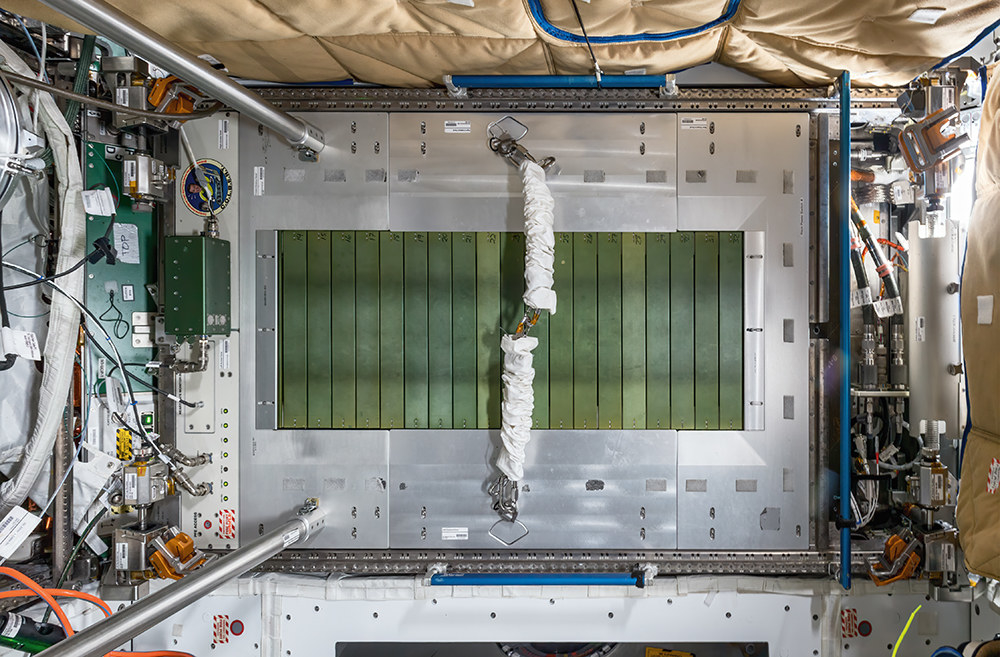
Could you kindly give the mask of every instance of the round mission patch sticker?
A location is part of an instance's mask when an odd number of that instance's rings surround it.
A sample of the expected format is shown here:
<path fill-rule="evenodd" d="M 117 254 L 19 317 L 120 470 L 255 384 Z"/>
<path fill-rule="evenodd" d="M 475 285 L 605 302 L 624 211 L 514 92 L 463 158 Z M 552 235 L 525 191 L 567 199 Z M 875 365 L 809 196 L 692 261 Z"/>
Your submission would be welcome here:
<path fill-rule="evenodd" d="M 191 212 L 200 216 L 209 216 L 209 206 L 216 215 L 227 207 L 232 197 L 233 185 L 231 177 L 227 169 L 218 161 L 211 159 L 201 159 L 197 161 L 203 170 L 208 183 L 211 188 L 210 192 L 203 189 L 195 173 L 193 164 L 186 169 L 182 178 L 183 183 L 182 198 L 184 203 Z"/>

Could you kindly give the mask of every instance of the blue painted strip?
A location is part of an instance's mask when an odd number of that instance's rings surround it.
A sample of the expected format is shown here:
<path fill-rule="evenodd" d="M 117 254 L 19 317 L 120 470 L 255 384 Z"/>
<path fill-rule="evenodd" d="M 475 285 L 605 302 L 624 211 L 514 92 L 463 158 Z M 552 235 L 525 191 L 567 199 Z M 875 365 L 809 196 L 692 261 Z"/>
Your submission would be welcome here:
<path fill-rule="evenodd" d="M 945 66 L 975 47 L 981 41 L 987 36 L 1000 27 L 1000 18 L 978 34 L 975 39 L 964 48 L 946 57 L 937 63 L 931 70 L 935 70 Z"/>
<path fill-rule="evenodd" d="M 452 84 L 461 88 L 659 88 L 666 85 L 666 75 L 604 75 L 598 83 L 596 76 L 590 75 L 499 75 L 493 76 L 481 75 L 456 75 L 451 78 Z"/>
<path fill-rule="evenodd" d="M 844 521 L 850 520 L 851 451 L 850 428 L 850 375 L 851 371 L 850 330 L 850 256 L 851 250 L 850 225 L 851 201 L 850 171 L 851 165 L 850 150 L 851 144 L 850 123 L 850 72 L 844 71 L 840 76 L 840 130 L 839 161 L 840 251 L 841 258 L 839 275 L 840 283 L 840 354 L 841 358 L 840 423 L 840 518 Z M 842 527 L 840 539 L 841 584 L 845 590 L 851 589 L 851 528 Z"/>
<path fill-rule="evenodd" d="M 670 41 L 699 34 L 725 23 L 732 19 L 738 10 L 742 0 L 728 0 L 724 13 L 718 18 L 712 21 L 696 27 L 664 33 L 645 33 L 609 36 L 589 36 L 590 44 L 606 44 L 629 43 L 644 41 Z M 584 37 L 558 28 L 551 24 L 544 15 L 541 5 L 541 0 L 528 0 L 528 6 L 533 20 L 545 33 L 554 38 L 575 43 L 586 43 Z"/>
<path fill-rule="evenodd" d="M 486 573 L 482 574 L 436 574 L 431 577 L 431 585 L 436 586 L 539 586 L 546 585 L 569 586 L 637 586 L 637 578 L 628 573 L 593 573 L 520 574 Z"/>

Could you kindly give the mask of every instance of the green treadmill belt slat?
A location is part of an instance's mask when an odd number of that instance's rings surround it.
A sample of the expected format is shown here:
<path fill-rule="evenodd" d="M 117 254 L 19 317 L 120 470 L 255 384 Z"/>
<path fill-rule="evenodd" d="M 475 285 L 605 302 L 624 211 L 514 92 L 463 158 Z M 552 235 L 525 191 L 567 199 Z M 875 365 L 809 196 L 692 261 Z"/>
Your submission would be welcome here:
<path fill-rule="evenodd" d="M 452 325 L 453 427 L 463 429 L 478 428 L 477 396 L 478 392 L 477 365 L 479 353 L 477 322 L 476 233 L 452 233 Z"/>
<path fill-rule="evenodd" d="M 308 382 L 307 359 L 307 295 L 308 283 L 307 260 L 307 233 L 303 231 L 292 231 L 282 233 L 279 245 L 280 275 L 284 285 L 280 299 L 280 377 L 279 426 L 291 428 L 304 428 L 308 426 L 307 405 Z"/>
<path fill-rule="evenodd" d="M 357 429 L 374 429 L 380 427 L 380 386 L 379 382 L 380 350 L 379 328 L 380 324 L 379 279 L 379 233 L 373 231 L 355 232 L 356 264 L 355 312 L 356 316 L 356 378 Z"/>
<path fill-rule="evenodd" d="M 428 253 L 427 234 L 422 232 L 402 233 L 404 241 L 404 393 L 405 424 L 407 428 L 427 428 L 429 408 L 428 373 Z"/>
<path fill-rule="evenodd" d="M 695 232 L 695 429 L 713 430 L 719 428 L 719 256 L 718 233 L 710 232 Z"/>
<path fill-rule="evenodd" d="M 592 429 L 598 427 L 598 409 L 597 378 L 598 374 L 597 351 L 597 247 L 594 233 L 574 233 L 574 274 L 573 278 L 574 318 L 574 427 L 578 429 Z"/>
<path fill-rule="evenodd" d="M 596 237 L 598 252 L 598 302 L 597 306 L 598 332 L 598 425 L 601 429 L 622 429 L 623 402 L 622 397 L 622 260 L 621 233 L 597 233 Z"/>
<path fill-rule="evenodd" d="M 646 256 L 645 235 L 641 233 L 624 233 L 622 237 L 622 311 L 622 383 L 623 427 L 627 429 L 646 429 L 646 347 L 645 260 Z"/>
<path fill-rule="evenodd" d="M 351 231 L 336 231 L 331 233 L 332 273 L 333 402 L 333 428 L 352 428 L 356 426 L 356 373 L 355 280 L 355 233 Z"/>
<path fill-rule="evenodd" d="M 739 430 L 743 428 L 743 287 L 743 234 L 739 232 L 720 232 L 719 250 L 719 313 L 720 429 Z"/>
<path fill-rule="evenodd" d="M 574 427 L 573 402 L 574 301 L 573 272 L 573 233 L 555 233 L 554 284 L 553 288 L 557 296 L 557 312 L 548 319 L 548 349 L 549 427 L 555 429 L 569 429 Z M 536 398 L 539 386 L 535 384 Z"/>
<path fill-rule="evenodd" d="M 671 424 L 674 429 L 695 429 L 694 324 L 694 278 L 695 234 L 690 232 L 678 232 L 671 235 L 670 276 L 671 342 L 670 372 L 671 382 Z"/>
<path fill-rule="evenodd" d="M 646 246 L 645 275 L 646 389 L 646 427 L 650 429 L 665 429 L 673 427 L 671 415 L 671 284 L 670 280 L 671 236 L 666 233 L 650 233 L 645 236 Z"/>
<path fill-rule="evenodd" d="M 500 427 L 501 382 L 502 368 L 500 312 L 500 232 L 477 233 L 476 269 L 477 275 L 476 293 L 478 354 L 477 365 L 477 428 L 489 428 Z"/>
<path fill-rule="evenodd" d="M 523 234 L 482 232 L 278 231 L 278 425 L 282 428 L 498 428 L 502 395 L 501 335 L 514 331 L 523 316 Z M 743 425 L 743 234 L 739 232 L 621 233 L 559 233 L 555 235 L 554 287 L 558 300 L 556 315 L 543 314 L 529 334 L 539 340 L 534 354 L 534 429 L 740 429 Z"/>
<path fill-rule="evenodd" d="M 331 235 L 330 231 L 308 231 L 307 236 L 307 372 L 308 382 L 307 395 L 308 427 L 313 428 L 330 428 L 332 423 L 333 370 L 332 366 L 333 352 L 331 306 L 332 302 Z"/>
<path fill-rule="evenodd" d="M 534 398 L 533 429 L 545 429 L 549 428 L 549 334 L 550 315 L 543 311 L 536 324 L 531 331 L 531 335 L 538 339 L 539 343 L 533 353 L 533 364 L 535 372 L 533 390 Z"/>
<path fill-rule="evenodd" d="M 379 297 L 380 319 L 378 327 L 380 342 L 379 376 L 380 390 L 380 424 L 383 429 L 404 428 L 403 343 L 403 232 L 384 232 L 380 235 L 379 254 Z"/>
<path fill-rule="evenodd" d="M 428 323 L 429 341 L 428 350 L 429 416 L 428 427 L 433 428 L 451 428 L 453 424 L 453 405 L 452 344 L 453 321 L 452 314 L 452 235 L 447 232 L 434 232 L 428 234 Z"/>

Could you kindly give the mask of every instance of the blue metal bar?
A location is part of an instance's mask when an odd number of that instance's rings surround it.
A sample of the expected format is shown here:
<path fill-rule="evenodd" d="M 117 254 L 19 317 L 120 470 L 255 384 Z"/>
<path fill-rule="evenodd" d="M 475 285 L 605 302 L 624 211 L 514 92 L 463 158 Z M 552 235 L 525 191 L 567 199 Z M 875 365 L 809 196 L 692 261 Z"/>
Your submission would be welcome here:
<path fill-rule="evenodd" d="M 636 586 L 643 575 L 636 576 L 626 573 L 563 573 L 547 574 L 486 573 L 482 574 L 436 574 L 431 577 L 431 585 L 436 586 L 541 586 L 545 585 L 568 586 Z"/>
<path fill-rule="evenodd" d="M 660 88 L 667 84 L 666 75 L 603 75 L 599 83 L 596 76 L 590 75 L 456 75 L 451 77 L 451 81 L 454 86 L 462 88 Z"/>
<path fill-rule="evenodd" d="M 839 176 L 840 244 L 840 267 L 839 271 L 841 387 L 840 394 L 840 520 L 845 524 L 851 520 L 850 500 L 851 468 L 850 413 L 850 376 L 851 372 L 850 331 L 850 305 L 851 243 L 850 228 L 851 198 L 850 175 L 851 159 L 850 72 L 844 71 L 840 76 L 840 137 L 838 163 Z M 851 531 L 849 527 L 842 527 L 840 538 L 840 582 L 845 590 L 851 589 Z"/>

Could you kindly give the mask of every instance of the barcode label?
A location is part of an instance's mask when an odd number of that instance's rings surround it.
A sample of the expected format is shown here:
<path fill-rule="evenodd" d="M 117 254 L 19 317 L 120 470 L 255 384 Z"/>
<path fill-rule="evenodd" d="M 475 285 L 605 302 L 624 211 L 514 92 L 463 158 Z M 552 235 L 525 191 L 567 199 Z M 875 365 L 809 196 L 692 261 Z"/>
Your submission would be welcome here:
<path fill-rule="evenodd" d="M 464 541 L 469 539 L 469 531 L 467 527 L 443 527 L 441 531 L 441 539 L 445 541 Z"/>
<path fill-rule="evenodd" d="M 253 169 L 253 196 L 263 196 L 265 192 L 265 167 L 261 166 L 255 166 Z"/>
<path fill-rule="evenodd" d="M 850 308 L 856 308 L 869 305 L 872 303 L 872 296 L 870 288 L 852 290 L 850 297 Z"/>
<path fill-rule="evenodd" d="M 219 119 L 218 138 L 218 148 L 221 150 L 228 150 L 230 147 L 229 119 Z"/>
<path fill-rule="evenodd" d="M 20 507 L 14 507 L 0 523 L 0 557 L 8 560 L 37 526 L 40 521 L 39 517 Z"/>
<path fill-rule="evenodd" d="M 138 477 L 136 473 L 125 473 L 124 482 L 124 496 L 127 501 L 137 501 Z"/>
<path fill-rule="evenodd" d="M 129 544 L 125 542 L 116 543 L 115 550 L 115 566 L 117 570 L 125 571 L 129 569 Z"/>

